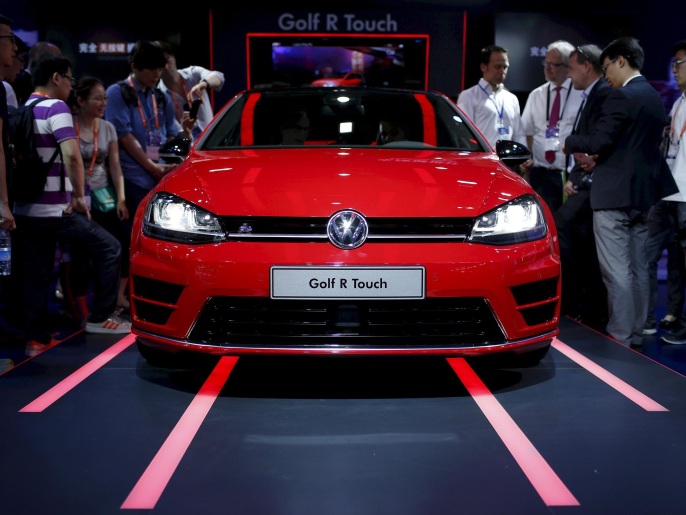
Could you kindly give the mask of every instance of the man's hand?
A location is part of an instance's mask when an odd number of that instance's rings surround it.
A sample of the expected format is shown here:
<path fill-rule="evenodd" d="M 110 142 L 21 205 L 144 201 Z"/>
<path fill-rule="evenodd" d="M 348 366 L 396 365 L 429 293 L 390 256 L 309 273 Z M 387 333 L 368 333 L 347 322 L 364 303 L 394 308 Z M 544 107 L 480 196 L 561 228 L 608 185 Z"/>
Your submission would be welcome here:
<path fill-rule="evenodd" d="M 577 191 L 574 187 L 574 185 L 571 180 L 567 180 L 563 188 L 564 194 L 568 197 L 572 195 L 577 193 Z"/>
<path fill-rule="evenodd" d="M 579 163 L 583 170 L 589 173 L 595 168 L 598 155 L 590 155 L 583 153 L 574 153 L 573 156 L 575 160 Z"/>
<path fill-rule="evenodd" d="M 5 203 L 0 203 L 0 227 L 3 229 L 12 230 L 16 228 L 16 223 L 13 215 L 9 207 L 8 203 L 4 202 Z"/>
<path fill-rule="evenodd" d="M 89 221 L 92 219 L 91 214 L 88 208 L 87 202 L 85 196 L 78 197 L 72 196 L 70 204 L 65 211 L 65 213 L 77 212 L 86 215 Z"/>

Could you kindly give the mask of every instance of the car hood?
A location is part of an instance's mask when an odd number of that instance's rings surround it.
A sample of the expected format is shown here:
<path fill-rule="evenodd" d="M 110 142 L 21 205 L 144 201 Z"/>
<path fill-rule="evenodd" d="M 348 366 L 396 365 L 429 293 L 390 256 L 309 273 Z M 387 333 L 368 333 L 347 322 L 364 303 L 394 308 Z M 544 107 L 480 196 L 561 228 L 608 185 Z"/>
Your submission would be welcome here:
<path fill-rule="evenodd" d="M 157 189 L 164 189 L 220 216 L 329 216 L 339 209 L 354 209 L 366 216 L 445 217 L 473 217 L 533 190 L 524 180 L 501 163 L 494 154 L 431 150 L 361 149 L 327 148 L 265 149 L 248 149 L 221 151 L 192 151 L 186 160 L 160 183 Z"/>

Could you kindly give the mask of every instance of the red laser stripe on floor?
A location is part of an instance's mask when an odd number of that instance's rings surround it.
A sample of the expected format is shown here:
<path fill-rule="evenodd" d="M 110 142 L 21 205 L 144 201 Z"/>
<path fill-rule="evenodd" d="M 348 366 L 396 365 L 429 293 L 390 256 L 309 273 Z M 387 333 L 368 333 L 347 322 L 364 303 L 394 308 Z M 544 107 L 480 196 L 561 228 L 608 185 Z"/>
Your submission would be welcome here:
<path fill-rule="evenodd" d="M 219 361 L 183 415 L 122 505 L 120 509 L 153 509 L 161 496 L 168 483 L 219 393 L 225 384 L 234 366 L 238 360 L 238 356 L 223 356 Z"/>
<path fill-rule="evenodd" d="M 570 359 L 631 400 L 647 411 L 669 411 L 669 410 L 628 384 L 580 353 L 554 337 L 552 347 L 566 356 Z"/>
<path fill-rule="evenodd" d="M 58 400 L 100 368 L 131 345 L 135 340 L 135 335 L 129 334 L 110 347 L 56 385 L 27 405 L 18 411 L 21 412 L 42 412 Z"/>
<path fill-rule="evenodd" d="M 448 362 L 497 433 L 544 502 L 548 506 L 578 506 L 579 503 L 553 470 L 473 370 L 467 363 L 464 358 L 447 358 Z"/>

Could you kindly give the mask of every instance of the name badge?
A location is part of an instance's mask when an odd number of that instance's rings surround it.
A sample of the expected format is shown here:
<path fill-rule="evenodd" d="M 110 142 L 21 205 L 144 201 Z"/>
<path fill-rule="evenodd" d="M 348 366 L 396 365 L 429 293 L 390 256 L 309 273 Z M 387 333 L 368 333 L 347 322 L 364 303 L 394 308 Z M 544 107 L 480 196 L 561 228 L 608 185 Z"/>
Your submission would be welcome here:
<path fill-rule="evenodd" d="M 553 151 L 557 152 L 560 148 L 560 139 L 559 128 L 547 128 L 546 131 L 546 138 L 544 147 L 545 151 Z"/>
<path fill-rule="evenodd" d="M 159 154 L 159 150 L 161 146 L 162 140 L 160 132 L 153 132 L 146 135 L 146 154 L 150 159 L 154 161 L 158 161 L 160 157 Z"/>

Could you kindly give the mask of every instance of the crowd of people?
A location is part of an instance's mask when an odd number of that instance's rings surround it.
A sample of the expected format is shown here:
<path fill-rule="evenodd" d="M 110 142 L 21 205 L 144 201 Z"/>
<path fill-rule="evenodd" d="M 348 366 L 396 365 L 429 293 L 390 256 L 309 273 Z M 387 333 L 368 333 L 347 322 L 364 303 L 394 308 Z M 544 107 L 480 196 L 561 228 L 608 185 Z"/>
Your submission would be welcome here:
<path fill-rule="evenodd" d="M 686 129 L 686 107 L 682 108 L 686 86 L 686 39 L 673 44 L 672 72 L 681 91 L 668 117 L 660 96 L 641 73 L 645 56 L 636 38 L 620 37 L 602 49 L 592 44 L 577 46 L 562 40 L 549 43 L 543 65 L 545 82 L 530 92 L 523 111 L 517 96 L 504 87 L 509 68 L 508 50 L 495 44 L 482 49 L 480 57 L 481 80 L 458 95 L 457 105 L 470 117 L 493 147 L 499 139 L 514 139 L 530 147 L 533 157 L 518 169 L 552 211 L 559 235 L 562 267 L 562 313 L 583 320 L 627 346 L 640 347 L 644 336 L 663 329 L 662 340 L 673 344 L 686 344 L 686 328 L 681 322 L 686 281 L 686 147 L 679 145 Z M 96 76 L 74 77 L 73 66 L 56 45 L 41 41 L 29 47 L 12 33 L 12 21 L 0 14 L 0 121 L 4 143 L 0 147 L 0 227 L 12 231 L 12 277 L 3 283 L 3 293 L 20 292 L 6 306 L 5 318 L 26 344 L 25 354 L 33 357 L 56 343 L 47 321 L 48 299 L 53 291 L 56 256 L 69 257 L 69 266 L 58 282 L 59 294 L 72 306 L 86 333 L 124 334 L 129 332 L 128 260 L 133 216 L 148 191 L 177 165 L 160 158 L 160 146 L 176 137 L 197 138 L 214 115 L 207 92 L 223 88 L 224 74 L 197 65 L 179 69 L 172 47 L 164 41 L 137 41 L 129 57 L 130 73 L 109 86 Z M 42 195 L 36 202 L 12 202 L 6 181 L 10 163 L 7 129 L 8 107 L 35 103 L 37 146 L 45 159 L 58 150 Z M 656 324 L 657 264 L 666 248 L 668 252 L 668 315 Z M 281 127 L 283 141 L 304 139 L 310 121 L 300 113 Z M 199 109 L 191 117 L 191 105 L 199 103 Z M 57 180 L 66 172 L 66 187 Z"/>
<path fill-rule="evenodd" d="M 129 248 L 133 216 L 142 199 L 158 181 L 176 167 L 159 156 L 161 145 L 175 138 L 196 139 L 213 116 L 208 90 L 220 90 L 224 84 L 224 74 L 197 65 L 178 69 L 172 47 L 164 41 L 138 41 L 129 55 L 130 73 L 114 84 L 106 85 L 100 78 L 91 76 L 75 77 L 73 65 L 54 44 L 40 41 L 29 47 L 12 32 L 12 20 L 0 14 L 0 76 L 4 87 L 0 88 L 0 127 L 2 134 L 0 149 L 0 227 L 11 231 L 12 248 L 11 275 L 3 278 L 2 289 L 5 325 L 1 337 L 20 340 L 30 358 L 59 343 L 49 322 L 49 299 L 54 292 L 63 300 L 87 334 L 125 334 L 130 332 L 128 277 Z M 43 192 L 34 202 L 14 200 L 7 182 L 11 163 L 8 129 L 9 106 L 31 105 L 35 118 L 35 140 L 38 153 L 45 162 L 55 154 Z M 65 264 L 55 286 L 56 261 L 60 258 Z M 199 107 L 192 117 L 190 107 L 195 100 Z"/>
<path fill-rule="evenodd" d="M 686 149 L 680 145 L 686 126 L 686 109 L 680 110 L 686 87 L 686 39 L 672 46 L 672 72 L 681 93 L 671 109 L 669 119 L 660 95 L 641 73 L 645 58 L 643 48 L 634 37 L 618 37 L 602 49 L 595 45 L 575 46 L 561 39 L 550 44 L 543 62 L 546 82 L 529 93 L 523 113 L 518 98 L 504 86 L 509 67 L 508 49 L 495 45 L 482 49 L 480 63 L 482 77 L 478 84 L 460 93 L 456 102 L 466 112 L 493 146 L 499 139 L 512 139 L 529 146 L 533 157 L 518 169 L 551 210 L 559 235 L 562 269 L 562 313 L 584 321 L 627 346 L 642 347 L 644 336 L 657 333 L 656 325 L 662 329 L 661 341 L 672 344 L 686 344 L 686 327 L 681 323 L 684 300 L 684 252 L 686 248 Z M 657 264 L 665 248 L 669 249 L 668 276 L 668 314 L 656 324 Z"/>

